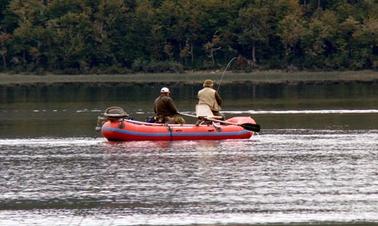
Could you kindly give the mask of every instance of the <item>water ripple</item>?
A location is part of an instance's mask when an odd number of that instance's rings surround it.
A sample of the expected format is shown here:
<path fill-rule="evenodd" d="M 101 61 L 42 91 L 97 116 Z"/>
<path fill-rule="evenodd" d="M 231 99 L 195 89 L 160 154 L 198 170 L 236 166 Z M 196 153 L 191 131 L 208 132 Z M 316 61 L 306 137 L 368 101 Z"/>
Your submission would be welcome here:
<path fill-rule="evenodd" d="M 282 223 L 339 222 L 378 222 L 378 130 L 344 131 L 316 130 L 280 130 L 253 137 L 249 140 L 157 142 L 132 142 L 116 143 L 108 142 L 101 138 L 27 139 L 8 139 L 0 140 L 1 177 L 0 182 L 0 225 L 180 225 L 203 224 L 259 224 Z"/>

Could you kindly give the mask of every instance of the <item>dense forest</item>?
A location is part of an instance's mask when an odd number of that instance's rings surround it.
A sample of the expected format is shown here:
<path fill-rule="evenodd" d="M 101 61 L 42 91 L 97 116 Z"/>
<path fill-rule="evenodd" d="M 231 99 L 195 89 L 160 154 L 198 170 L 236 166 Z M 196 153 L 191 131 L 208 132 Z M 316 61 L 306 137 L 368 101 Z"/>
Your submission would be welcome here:
<path fill-rule="evenodd" d="M 232 69 L 244 71 L 274 69 L 305 70 L 345 70 L 378 69 L 378 0 L 0 0 L 0 71 L 6 72 L 53 73 L 112 73 L 181 71 L 188 70 L 222 69 L 231 60 L 235 60 L 232 65 Z"/>

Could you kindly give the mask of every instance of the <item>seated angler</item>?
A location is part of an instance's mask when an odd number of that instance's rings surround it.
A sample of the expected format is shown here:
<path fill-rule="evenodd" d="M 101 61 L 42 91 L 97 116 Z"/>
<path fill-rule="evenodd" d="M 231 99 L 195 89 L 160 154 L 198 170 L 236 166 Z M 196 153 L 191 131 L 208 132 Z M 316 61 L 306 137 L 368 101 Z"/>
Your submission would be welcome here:
<path fill-rule="evenodd" d="M 180 116 L 172 98 L 170 96 L 170 92 L 168 88 L 164 87 L 163 87 L 160 92 L 160 96 L 155 99 L 154 104 L 154 111 L 157 117 L 157 121 L 155 122 L 162 123 L 169 123 L 184 124 L 185 120 Z"/>

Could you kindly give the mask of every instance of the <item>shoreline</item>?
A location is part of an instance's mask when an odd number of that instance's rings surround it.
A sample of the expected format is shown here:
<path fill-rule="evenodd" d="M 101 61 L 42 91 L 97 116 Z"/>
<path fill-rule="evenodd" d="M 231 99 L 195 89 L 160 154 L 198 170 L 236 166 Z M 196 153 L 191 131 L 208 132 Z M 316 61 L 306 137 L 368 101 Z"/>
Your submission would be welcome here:
<path fill-rule="evenodd" d="M 109 84 L 126 83 L 133 84 L 156 83 L 162 84 L 163 83 L 198 84 L 202 83 L 204 79 L 212 79 L 217 83 L 221 80 L 221 84 L 240 83 L 265 84 L 288 84 L 311 83 L 322 84 L 346 82 L 363 82 L 374 83 L 378 82 L 378 71 L 347 71 L 341 72 L 337 71 L 327 72 L 309 72 L 305 71 L 297 72 L 271 71 L 262 71 L 247 73 L 242 73 L 228 72 L 224 73 L 220 71 L 214 71 L 206 72 L 203 71 L 199 72 L 188 72 L 180 74 L 168 73 L 155 73 L 143 74 L 145 73 L 118 75 L 99 75 L 95 74 L 81 75 L 32 75 L 10 74 L 0 73 L 0 86 L 35 85 L 70 84 Z"/>

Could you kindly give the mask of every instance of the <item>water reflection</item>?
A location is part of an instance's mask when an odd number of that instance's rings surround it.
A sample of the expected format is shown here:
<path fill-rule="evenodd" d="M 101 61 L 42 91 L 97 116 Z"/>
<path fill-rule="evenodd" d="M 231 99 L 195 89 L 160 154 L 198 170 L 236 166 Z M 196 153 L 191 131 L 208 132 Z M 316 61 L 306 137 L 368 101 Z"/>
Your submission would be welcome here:
<path fill-rule="evenodd" d="M 56 84 L 49 86 L 0 86 L 0 132 L 0 137 L 4 138 L 43 137 L 96 137 L 100 135 L 93 130 L 99 113 L 109 106 L 121 106 L 136 119 L 144 121 L 148 116 L 152 115 L 152 103 L 160 89 L 160 84 L 109 84 L 95 85 L 72 84 L 66 85 Z M 256 85 L 251 83 L 223 85 L 220 92 L 225 101 L 223 109 L 227 117 L 243 115 L 250 115 L 265 129 L 278 129 L 288 128 L 301 129 L 305 128 L 314 129 L 375 129 L 376 125 L 370 122 L 378 121 L 377 83 L 353 83 L 305 84 L 278 84 Z M 196 85 L 170 84 L 173 96 L 180 111 L 187 113 L 193 113 L 196 102 L 196 93 L 201 87 Z M 184 118 L 190 123 L 194 122 L 194 118 Z"/>
<path fill-rule="evenodd" d="M 63 110 L 41 110 L 20 108 L 22 109 L 15 111 L 4 110 L 0 115 L 2 119 L 0 122 L 0 137 L 4 138 L 45 137 L 72 137 L 76 136 L 83 137 L 98 137 L 101 135 L 94 130 L 99 112 L 97 108 L 83 111 L 77 109 Z M 378 121 L 378 108 L 376 109 L 337 110 L 324 109 L 322 110 L 279 110 L 256 110 L 252 109 L 238 110 L 225 110 L 226 117 L 230 117 L 244 115 L 249 115 L 255 119 L 257 123 L 262 126 L 262 135 L 266 130 L 273 129 L 307 129 L 344 129 L 348 130 L 353 129 L 377 129 L 376 123 L 371 123 Z M 149 116 L 153 114 L 149 106 L 142 106 L 143 113 L 128 111 L 136 120 L 144 121 Z M 187 123 L 195 123 L 195 119 L 186 117 Z M 188 113 L 194 113 L 191 111 L 186 111 L 182 111 Z"/>
<path fill-rule="evenodd" d="M 173 84 L 139 83 L 133 84 L 129 83 L 86 84 L 76 83 L 71 84 L 30 85 L 8 86 L 0 85 L 0 101 L 3 103 L 9 103 L 20 102 L 24 103 L 37 102 L 75 102 L 82 101 L 86 102 L 131 101 L 149 101 L 154 99 L 159 92 L 161 86 L 169 86 L 174 98 L 181 99 L 195 98 L 197 91 L 202 88 L 202 84 L 198 83 L 191 84 L 171 83 Z M 378 94 L 378 84 L 373 82 L 349 82 L 301 83 L 291 84 L 287 83 L 277 84 L 255 84 L 248 82 L 242 83 L 223 84 L 220 92 L 225 99 L 307 99 L 318 99 L 337 98 L 342 99 L 358 97 L 358 96 L 367 98 L 376 97 Z"/>

